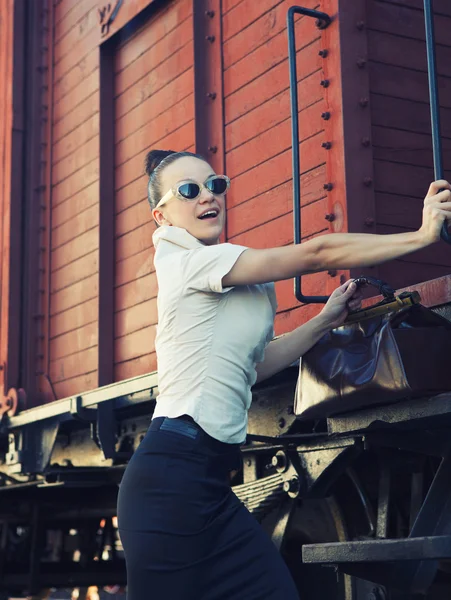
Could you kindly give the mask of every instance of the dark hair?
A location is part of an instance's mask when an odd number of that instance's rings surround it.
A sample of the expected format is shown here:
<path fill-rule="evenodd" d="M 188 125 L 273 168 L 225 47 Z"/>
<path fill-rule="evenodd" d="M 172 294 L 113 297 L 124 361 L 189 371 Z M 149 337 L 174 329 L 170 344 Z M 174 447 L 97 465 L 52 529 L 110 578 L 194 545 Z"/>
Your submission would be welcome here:
<path fill-rule="evenodd" d="M 147 189 L 148 199 L 151 209 L 155 207 L 163 195 L 167 190 L 161 190 L 161 174 L 163 169 L 180 158 L 185 157 L 193 157 L 207 162 L 203 156 L 186 151 L 178 152 L 171 150 L 152 150 L 146 154 L 145 163 L 145 171 L 149 178 Z"/>

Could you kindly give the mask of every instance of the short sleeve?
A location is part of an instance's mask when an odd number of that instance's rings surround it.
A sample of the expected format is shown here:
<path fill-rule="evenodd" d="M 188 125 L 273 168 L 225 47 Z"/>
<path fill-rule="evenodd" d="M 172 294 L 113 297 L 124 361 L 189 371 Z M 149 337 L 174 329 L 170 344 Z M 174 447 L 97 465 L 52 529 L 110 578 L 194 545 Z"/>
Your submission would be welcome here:
<path fill-rule="evenodd" d="M 221 293 L 229 291 L 232 287 L 222 288 L 222 280 L 231 270 L 240 256 L 248 248 L 243 246 L 227 243 L 188 250 L 183 258 L 182 263 L 183 276 L 186 288 L 201 291 Z"/>

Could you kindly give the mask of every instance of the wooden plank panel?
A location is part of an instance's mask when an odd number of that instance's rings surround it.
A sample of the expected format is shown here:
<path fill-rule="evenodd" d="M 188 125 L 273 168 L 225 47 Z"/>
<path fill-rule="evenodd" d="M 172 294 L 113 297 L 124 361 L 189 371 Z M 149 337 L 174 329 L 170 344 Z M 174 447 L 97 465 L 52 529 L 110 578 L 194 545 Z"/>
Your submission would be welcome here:
<path fill-rule="evenodd" d="M 224 103 L 225 111 L 225 125 L 256 108 L 267 100 L 278 94 L 279 92 L 289 88 L 288 73 L 288 65 L 286 61 L 276 67 L 227 98 Z M 307 63 L 300 61 L 298 70 L 302 69 L 304 76 L 298 83 L 299 107 L 306 107 L 318 101 L 322 96 L 322 89 L 320 85 L 321 77 L 321 72 L 308 73 L 309 67 Z"/>
<path fill-rule="evenodd" d="M 52 206 L 52 225 L 55 228 L 77 217 L 77 215 L 97 203 L 98 199 L 98 182 L 96 181 L 73 196 L 55 206 Z"/>
<path fill-rule="evenodd" d="M 228 210 L 227 215 L 227 228 L 228 236 L 232 237 L 288 213 L 292 213 L 293 207 L 292 184 L 291 180 L 275 188 L 248 201 L 240 204 Z M 301 177 L 301 206 L 316 202 L 325 197 L 323 187 L 325 172 L 324 165 L 307 173 Z"/>
<path fill-rule="evenodd" d="M 380 62 L 414 70 L 427 72 L 427 62 L 425 42 L 421 40 L 406 38 L 402 36 L 383 32 L 370 30 L 368 33 L 368 42 L 369 56 L 370 60 Z M 438 74 L 448 77 L 451 77 L 451 47 L 441 46 L 436 53 L 437 69 Z"/>
<path fill-rule="evenodd" d="M 52 248 L 55 249 L 65 244 L 93 228 L 97 227 L 99 223 L 99 213 L 98 206 L 96 205 L 90 207 L 86 210 L 80 213 L 74 218 L 57 227 L 52 230 Z"/>
<path fill-rule="evenodd" d="M 126 259 L 116 263 L 116 286 L 120 286 L 124 284 L 154 272 L 154 264 L 153 259 L 155 250 L 152 245 L 150 248 L 133 255 Z"/>
<path fill-rule="evenodd" d="M 84 167 L 98 158 L 99 154 L 99 140 L 97 135 L 87 142 L 82 147 L 75 150 L 61 161 L 53 163 L 52 176 L 52 184 L 55 185 L 63 181 L 72 175 L 77 173 Z"/>
<path fill-rule="evenodd" d="M 223 51 L 224 69 L 227 69 L 265 43 L 280 32 L 286 31 L 286 17 L 289 5 L 286 0 L 282 2 L 273 2 L 274 6 L 267 12 L 248 26 L 239 31 L 233 38 L 223 43 Z M 302 5 L 312 8 L 318 4 L 314 1 L 308 0 Z M 312 29 L 315 29 L 314 24 Z"/>
<path fill-rule="evenodd" d="M 55 3 L 55 39 L 56 41 L 70 30 L 73 26 L 84 18 L 92 10 L 96 11 L 98 6 L 93 6 L 93 0 L 77 0 L 77 2 L 73 2 L 73 0 L 60 0 Z"/>
<path fill-rule="evenodd" d="M 96 273 L 88 277 L 52 294 L 51 296 L 50 309 L 51 315 L 57 314 L 97 297 L 98 293 L 98 274 Z"/>
<path fill-rule="evenodd" d="M 451 267 L 451 254 L 449 251 L 448 245 L 442 243 L 438 243 L 410 254 L 402 259 L 412 262 L 428 265 L 440 265 L 448 268 L 448 275 L 449 273 L 449 267 Z M 377 232 L 381 234 L 393 234 L 402 233 L 409 230 L 408 228 L 391 225 L 387 225 L 377 224 Z M 429 276 L 422 279 L 429 279 L 432 277 Z"/>
<path fill-rule="evenodd" d="M 83 59 L 91 52 L 95 52 L 98 48 L 100 33 L 98 23 L 95 27 L 85 32 L 81 36 L 77 36 L 78 41 L 74 43 L 70 41 L 70 36 L 68 35 L 61 39 L 55 46 L 55 54 L 54 81 L 57 82 L 61 79 Z"/>
<path fill-rule="evenodd" d="M 252 248 L 269 248 L 281 246 L 293 243 L 293 218 L 292 213 L 289 213 L 255 228 L 237 235 L 229 238 L 229 241 Z M 303 210 L 303 233 L 305 237 L 310 237 L 313 233 L 317 234 L 325 231 L 327 227 L 324 217 L 325 213 L 323 209 L 326 203 L 322 200 L 316 211 L 315 208 L 317 203 L 306 206 Z"/>
<path fill-rule="evenodd" d="M 83 212 L 78 214 L 76 218 L 66 222 L 52 231 L 52 249 L 54 250 L 60 246 L 66 244 L 77 237 L 98 226 L 99 222 L 99 211 L 98 206 L 92 206 Z"/>
<path fill-rule="evenodd" d="M 380 266 L 380 275 L 383 280 L 388 282 L 397 289 L 413 285 L 432 279 L 449 275 L 449 267 L 432 264 L 426 264 L 422 265 L 416 262 L 411 262 L 408 260 L 394 260 Z"/>
<path fill-rule="evenodd" d="M 143 172 L 142 176 L 123 188 L 115 191 L 115 206 L 116 214 L 135 204 L 142 201 L 147 200 L 147 180 L 146 180 L 143 166 Z"/>
<path fill-rule="evenodd" d="M 157 362 L 155 353 L 151 353 L 129 361 L 115 365 L 115 381 L 120 381 L 153 372 L 157 370 Z"/>
<path fill-rule="evenodd" d="M 192 88 L 185 89 L 186 96 L 177 100 L 173 99 L 174 103 L 169 105 L 163 104 L 158 105 L 161 112 L 159 113 L 152 111 L 152 105 L 158 100 L 157 95 L 150 98 L 126 114 L 116 122 L 116 141 L 118 142 L 127 137 L 147 123 L 151 114 L 154 118 L 153 123 L 153 135 L 154 139 L 158 140 L 179 128 L 182 125 L 192 120 L 194 116 L 194 100 Z M 175 122 L 175 126 L 171 118 L 171 114 Z"/>
<path fill-rule="evenodd" d="M 73 89 L 57 103 L 55 103 L 53 110 L 53 121 L 55 124 L 62 119 L 69 113 L 83 102 L 87 98 L 91 97 L 95 92 L 99 90 L 99 69 L 96 69 L 84 78 L 84 80 Z"/>
<path fill-rule="evenodd" d="M 94 115 L 99 112 L 99 94 L 98 91 L 85 100 L 56 124 L 53 129 L 53 142 L 55 143 L 78 127 L 84 122 Z"/>
<path fill-rule="evenodd" d="M 56 205 L 69 198 L 99 179 L 99 158 L 97 157 L 92 161 L 53 187 L 53 204 Z"/>
<path fill-rule="evenodd" d="M 224 96 L 226 97 L 241 88 L 260 75 L 287 59 L 287 39 L 285 30 L 264 44 L 224 71 Z M 320 35 L 309 19 L 304 18 L 298 21 L 296 28 L 296 38 L 302 40 L 298 54 L 298 61 L 304 61 L 310 64 L 310 72 L 321 68 L 322 60 L 318 53 L 321 48 Z"/>
<path fill-rule="evenodd" d="M 145 155 L 150 148 L 149 139 L 153 132 L 151 125 L 146 125 L 131 136 L 126 138 L 116 146 L 116 152 L 115 161 L 117 167 L 130 159 L 141 161 L 141 174 L 144 174 L 144 159 Z M 194 118 L 188 122 L 169 134 L 158 140 L 153 140 L 150 142 L 153 146 L 158 145 L 164 148 L 171 148 L 179 150 L 186 150 L 193 142 L 195 138 L 195 127 Z"/>
<path fill-rule="evenodd" d="M 115 233 L 116 237 L 122 236 L 139 228 L 145 224 L 153 221 L 152 217 L 150 207 L 147 201 L 142 201 L 135 204 L 126 210 L 118 214 L 116 218 L 116 226 Z M 152 233 L 155 229 L 154 226 L 151 227 Z"/>
<path fill-rule="evenodd" d="M 189 41 L 185 47 L 176 52 L 160 65 L 153 69 L 141 78 L 133 85 L 120 94 L 116 101 L 116 118 L 119 118 L 128 113 L 134 108 L 142 104 L 147 98 L 153 98 L 155 94 L 169 83 L 175 80 L 182 74 L 192 68 L 193 62 L 193 42 Z M 118 74 L 119 79 L 122 74 Z M 121 80 L 118 85 L 122 85 Z"/>
<path fill-rule="evenodd" d="M 119 46 L 119 51 L 115 61 L 115 73 L 122 71 L 130 64 L 135 61 L 151 47 L 175 29 L 192 14 L 192 4 L 191 0 L 181 0 L 174 2 L 169 2 L 158 11 L 132 38 Z"/>
<path fill-rule="evenodd" d="M 424 18 L 423 11 L 413 10 L 409 7 L 381 2 L 377 0 L 367 0 L 367 21 L 372 29 L 385 31 L 419 40 L 425 40 Z M 437 44 L 447 46 L 451 46 L 451 40 L 449 34 L 451 26 L 451 19 L 443 15 L 441 18 L 435 20 L 435 35 Z"/>
<path fill-rule="evenodd" d="M 99 135 L 99 113 L 97 112 L 77 127 L 54 144 L 53 149 L 53 160 L 55 164 L 64 158 L 68 157 L 73 152 L 84 145 L 87 142 L 94 137 Z"/>
<path fill-rule="evenodd" d="M 92 372 L 69 380 L 64 380 L 53 385 L 57 399 L 61 399 L 73 396 L 79 394 L 81 390 L 90 390 L 98 387 L 97 371 Z"/>
<path fill-rule="evenodd" d="M 259 2 L 242 2 L 235 7 L 223 16 L 223 38 L 224 42 L 246 28 L 273 8 L 276 2 L 281 3 L 277 0 L 259 0 Z"/>
<path fill-rule="evenodd" d="M 155 324 L 124 336 L 115 340 L 115 363 L 125 362 L 126 361 L 141 356 L 146 353 L 150 353 L 155 351 L 155 344 L 156 328 Z"/>
<path fill-rule="evenodd" d="M 54 83 L 54 102 L 59 103 L 65 97 L 83 83 L 84 78 L 88 76 L 99 68 L 99 52 L 93 51 L 86 56 L 72 69 L 67 73 L 58 81 Z"/>
<path fill-rule="evenodd" d="M 51 292 L 53 293 L 65 288 L 76 282 L 83 280 L 93 274 L 98 272 L 98 252 L 97 250 L 83 257 L 64 267 L 59 270 L 52 273 L 51 278 Z"/>
<path fill-rule="evenodd" d="M 418 102 L 429 103 L 427 74 L 417 71 L 409 70 L 394 66 L 371 62 L 369 65 L 372 92 L 396 97 Z M 451 108 L 451 79 L 438 76 L 438 80 L 440 88 L 440 102 L 441 106 Z"/>
<path fill-rule="evenodd" d="M 391 128 L 373 126 L 372 131 L 373 155 L 376 160 L 383 160 L 391 162 L 398 162 L 422 167 L 433 168 L 432 140 L 430 135 L 398 130 Z M 448 138 L 442 138 L 443 160 L 445 169 L 451 168 L 451 140 Z"/>
<path fill-rule="evenodd" d="M 55 315 L 50 318 L 50 337 L 53 338 L 63 334 L 64 333 L 81 328 L 86 325 L 97 321 L 98 313 L 97 300 L 93 299 L 72 308 L 62 313 Z"/>
<path fill-rule="evenodd" d="M 68 355 L 72 353 L 77 352 L 90 348 L 97 347 L 98 339 L 98 330 L 97 323 L 95 322 L 81 328 L 55 338 L 50 341 L 50 354 L 54 360 Z"/>
<path fill-rule="evenodd" d="M 94 251 L 98 248 L 98 238 L 99 234 L 98 227 L 95 227 L 73 239 L 64 245 L 56 249 L 52 250 L 52 271 L 55 271 Z"/>
<path fill-rule="evenodd" d="M 155 229 L 155 223 L 150 218 L 132 231 L 120 237 L 116 241 L 116 260 L 121 261 L 150 248 L 152 244 L 152 235 Z"/>
<path fill-rule="evenodd" d="M 273 221 L 278 221 L 277 226 L 279 229 L 278 233 L 279 239 L 288 240 L 274 245 L 282 245 L 293 242 L 293 220 L 292 205 L 289 209 L 284 215 L 281 209 L 278 215 L 269 220 L 263 218 L 254 220 L 254 222 L 250 223 L 253 227 L 238 234 L 231 233 L 229 239 L 236 239 L 240 236 L 244 236 L 248 235 L 250 239 L 255 239 L 255 235 L 267 235 L 265 230 L 271 231 L 273 228 Z M 327 223 L 325 219 L 327 212 L 327 198 L 321 198 L 321 199 L 302 208 L 302 213 L 301 217 L 302 223 L 302 239 L 309 238 L 314 235 L 327 229 Z M 282 231 L 285 227 L 287 229 Z"/>
<path fill-rule="evenodd" d="M 55 383 L 92 372 L 96 364 L 98 352 L 97 351 L 97 347 L 94 347 L 51 361 L 49 374 L 51 381 Z"/>
<path fill-rule="evenodd" d="M 433 178 L 432 169 L 416 167 L 413 169 L 408 165 L 378 160 L 374 160 L 375 188 L 376 192 L 383 192 L 423 199 Z"/>
<path fill-rule="evenodd" d="M 148 41 L 153 44 L 148 48 L 132 63 L 116 74 L 115 79 L 115 96 L 119 96 L 140 80 L 157 68 L 161 68 L 165 63 L 170 68 L 172 56 L 176 54 L 185 52 L 188 55 L 193 52 L 192 42 L 193 34 L 193 29 L 192 20 L 188 18 L 177 26 L 173 31 L 156 43 L 153 39 Z M 122 52 L 118 52 L 116 56 L 120 57 Z M 151 30 L 148 26 L 146 30 Z M 128 44 L 132 46 L 135 44 Z"/>
<path fill-rule="evenodd" d="M 135 331 L 143 329 L 151 325 L 155 325 L 158 319 L 157 308 L 157 300 L 155 298 L 129 308 L 120 312 L 116 312 L 115 317 L 115 337 L 120 338 Z"/>
<path fill-rule="evenodd" d="M 228 207 L 231 208 L 262 193 L 274 188 L 283 183 L 290 180 L 292 176 L 291 161 L 291 150 L 287 150 L 279 155 L 235 178 L 233 182 L 234 189 L 232 193 L 228 194 Z M 301 173 L 305 173 L 312 170 L 326 160 L 321 148 L 322 134 L 318 134 L 301 144 L 302 163 L 301 164 Z"/>
<path fill-rule="evenodd" d="M 245 0 L 223 0 L 222 7 L 222 13 L 225 14 L 228 12 L 238 4 Z"/>
<path fill-rule="evenodd" d="M 117 312 L 133 306 L 144 302 L 157 296 L 157 282 L 154 274 L 150 274 L 130 282 L 120 287 L 116 288 L 115 301 L 115 305 Z"/>
<path fill-rule="evenodd" d="M 424 4 L 424 0 L 379 0 L 379 2 L 384 2 L 390 4 L 394 4 L 403 6 L 415 9 L 422 11 Z M 434 15 L 444 15 L 451 16 L 451 6 L 447 0 L 434 0 Z"/>
<path fill-rule="evenodd" d="M 286 120 L 265 131 L 227 153 L 226 157 L 227 171 L 228 176 L 232 178 L 276 155 L 291 147 L 291 119 L 287 118 Z M 315 104 L 300 112 L 300 140 L 304 140 L 313 136 L 323 131 L 323 126 L 324 122 L 321 118 L 321 106 Z"/>
<path fill-rule="evenodd" d="M 430 134 L 430 113 L 428 104 L 421 104 L 404 99 L 392 98 L 379 94 L 371 94 L 371 112 L 373 125 L 380 125 L 414 132 Z M 451 109 L 447 109 L 442 107 L 441 112 L 442 119 L 441 123 L 442 131 L 442 137 L 446 137 L 451 138 Z"/>

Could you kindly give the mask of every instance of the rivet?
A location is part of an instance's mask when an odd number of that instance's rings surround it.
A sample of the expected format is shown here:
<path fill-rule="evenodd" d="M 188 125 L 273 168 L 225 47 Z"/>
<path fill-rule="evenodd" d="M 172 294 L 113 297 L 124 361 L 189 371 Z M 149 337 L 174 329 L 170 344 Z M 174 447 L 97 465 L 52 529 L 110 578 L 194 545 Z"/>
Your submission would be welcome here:
<path fill-rule="evenodd" d="M 328 25 L 328 24 L 325 20 L 321 19 L 317 19 L 315 22 L 316 27 L 320 29 L 326 29 Z"/>
<path fill-rule="evenodd" d="M 213 18 L 215 15 L 215 11 L 213 10 L 207 10 L 205 13 L 206 16 L 210 18 Z"/>
<path fill-rule="evenodd" d="M 328 111 L 321 113 L 321 118 L 325 120 L 329 120 L 331 115 L 330 112 L 326 112 Z"/>
<path fill-rule="evenodd" d="M 363 181 L 364 185 L 367 187 L 368 187 L 372 186 L 373 182 L 373 179 L 370 177 L 365 177 Z"/>
<path fill-rule="evenodd" d="M 363 68 L 365 67 L 367 62 L 366 59 L 361 57 L 357 59 L 356 64 L 359 68 Z"/>
<path fill-rule="evenodd" d="M 365 22 L 363 20 L 356 22 L 356 28 L 360 31 L 362 31 L 365 27 Z"/>
<path fill-rule="evenodd" d="M 332 191 L 333 187 L 333 184 L 331 183 L 326 183 L 323 185 L 323 189 L 327 191 Z"/>
<path fill-rule="evenodd" d="M 364 97 L 359 100 L 359 105 L 363 108 L 367 107 L 369 103 L 369 99 L 365 97 Z"/>
<path fill-rule="evenodd" d="M 215 100 L 217 96 L 216 92 L 209 92 L 208 94 L 207 92 L 207 97 L 213 100 Z"/>
<path fill-rule="evenodd" d="M 286 422 L 284 418 L 280 418 L 278 422 L 279 428 L 284 428 L 286 424 Z"/>
<path fill-rule="evenodd" d="M 216 147 L 218 146 L 209 146 L 208 148 L 209 152 L 213 153 L 213 154 L 217 153 L 218 148 Z"/>
<path fill-rule="evenodd" d="M 335 213 L 325 214 L 325 219 L 330 222 L 331 222 L 335 221 L 336 217 Z"/>
<path fill-rule="evenodd" d="M 328 88 L 330 84 L 330 81 L 326 79 L 320 82 L 320 85 L 324 88 Z"/>
<path fill-rule="evenodd" d="M 323 49 L 318 52 L 318 53 L 320 57 L 325 58 L 327 57 L 329 53 L 328 49 Z"/>
<path fill-rule="evenodd" d="M 332 145 L 333 144 L 329 141 L 325 142 L 324 141 L 321 145 L 324 149 L 328 150 L 331 149 Z"/>
<path fill-rule="evenodd" d="M 215 36 L 213 35 L 207 35 L 205 39 L 211 43 L 213 43 L 215 40 Z"/>
<path fill-rule="evenodd" d="M 369 137 L 363 137 L 361 141 L 362 146 L 367 147 L 369 147 L 371 143 L 371 141 Z"/>
<path fill-rule="evenodd" d="M 375 223 L 375 219 L 370 217 L 367 217 L 364 222 L 365 227 L 373 227 Z"/>

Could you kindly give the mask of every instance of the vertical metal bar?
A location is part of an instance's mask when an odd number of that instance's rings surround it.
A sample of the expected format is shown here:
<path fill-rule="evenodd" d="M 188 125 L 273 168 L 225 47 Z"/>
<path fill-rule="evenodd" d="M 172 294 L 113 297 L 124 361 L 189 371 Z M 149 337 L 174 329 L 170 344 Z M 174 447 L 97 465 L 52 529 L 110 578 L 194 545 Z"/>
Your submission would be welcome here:
<path fill-rule="evenodd" d="M 299 108 L 297 84 L 297 65 L 294 15 L 299 14 L 318 19 L 318 23 L 324 28 L 330 24 L 331 18 L 327 14 L 314 10 L 295 6 L 290 8 L 287 15 L 288 50 L 290 85 L 291 126 L 292 142 L 293 197 L 294 239 L 295 244 L 301 243 L 301 204 L 300 171 L 299 132 L 299 117 L 298 119 Z M 295 295 L 298 301 L 304 303 L 324 303 L 328 301 L 328 296 L 306 296 L 302 294 L 301 285 L 301 277 L 296 277 L 294 284 Z"/>
<path fill-rule="evenodd" d="M 444 178 L 443 161 L 441 139 L 440 112 L 435 46 L 435 34 L 433 4 L 432 0 L 424 0 L 424 13 L 428 76 L 430 104 L 431 124 L 432 141 L 433 151 L 434 175 L 436 180 Z M 451 235 L 445 222 L 442 227 L 441 238 L 446 242 L 451 244 Z"/>

